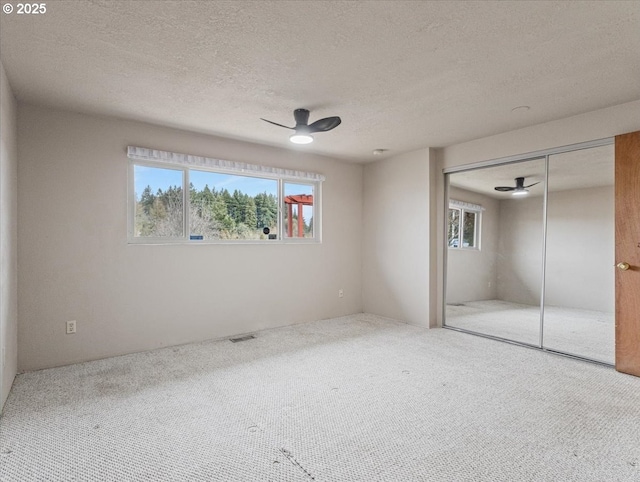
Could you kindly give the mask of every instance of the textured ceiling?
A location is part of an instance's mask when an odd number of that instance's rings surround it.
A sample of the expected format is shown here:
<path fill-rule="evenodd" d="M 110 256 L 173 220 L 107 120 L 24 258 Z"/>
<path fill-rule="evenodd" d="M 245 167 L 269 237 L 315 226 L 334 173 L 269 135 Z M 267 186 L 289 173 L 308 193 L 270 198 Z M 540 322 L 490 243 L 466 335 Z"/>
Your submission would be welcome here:
<path fill-rule="evenodd" d="M 0 15 L 0 56 L 17 99 L 75 111 L 118 116 L 270 145 L 294 148 L 288 141 L 289 131 L 260 121 L 261 117 L 292 126 L 292 111 L 300 106 L 311 110 L 310 122 L 324 116 L 340 115 L 344 123 L 333 131 L 316 135 L 314 144 L 297 148 L 359 163 L 374 160 L 372 149 L 388 149 L 383 157 L 423 147 L 439 147 L 640 99 L 640 2 L 542 2 L 294 1 L 48 1 L 46 15 Z M 530 105 L 529 110 L 512 112 L 512 107 Z"/>

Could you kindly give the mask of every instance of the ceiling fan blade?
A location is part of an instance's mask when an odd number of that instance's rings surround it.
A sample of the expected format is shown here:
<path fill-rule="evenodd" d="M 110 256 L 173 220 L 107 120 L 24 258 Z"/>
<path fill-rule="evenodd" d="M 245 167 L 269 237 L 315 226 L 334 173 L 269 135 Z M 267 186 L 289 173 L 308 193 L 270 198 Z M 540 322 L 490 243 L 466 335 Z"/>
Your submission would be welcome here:
<path fill-rule="evenodd" d="M 277 126 L 283 127 L 289 129 L 296 129 L 293 127 L 289 127 L 272 121 L 262 118 L 260 119 L 266 122 L 270 123 Z"/>
<path fill-rule="evenodd" d="M 541 181 L 534 183 L 527 186 L 525 186 L 523 187 L 528 188 L 540 183 Z"/>
<path fill-rule="evenodd" d="M 333 117 L 329 117 L 318 120 L 309 125 L 309 133 L 318 132 L 323 132 L 328 131 L 336 127 L 342 123 L 340 117 L 335 116 Z"/>
<path fill-rule="evenodd" d="M 505 192 L 516 190 L 516 188 L 514 187 L 503 186 L 499 186 L 494 188 L 496 191 Z"/>

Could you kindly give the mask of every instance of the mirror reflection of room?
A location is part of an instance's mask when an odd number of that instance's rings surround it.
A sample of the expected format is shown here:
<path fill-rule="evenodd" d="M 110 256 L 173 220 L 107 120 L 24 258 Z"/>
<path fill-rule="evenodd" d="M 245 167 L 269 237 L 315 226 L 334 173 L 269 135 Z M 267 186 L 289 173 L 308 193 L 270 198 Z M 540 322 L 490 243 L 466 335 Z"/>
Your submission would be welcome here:
<path fill-rule="evenodd" d="M 615 243 L 614 206 L 614 145 L 600 147 L 549 156 L 549 189 L 547 207 L 545 299 L 544 314 L 544 347 L 612 364 L 615 360 L 615 325 L 614 316 L 615 300 L 614 287 L 615 283 L 614 260 Z"/>
<path fill-rule="evenodd" d="M 608 363 L 614 362 L 613 277 L 614 228 L 613 223 L 613 145 L 549 156 L 547 215 L 545 232 L 546 159 L 541 158 L 448 174 L 447 260 L 445 322 L 447 326 Z M 543 272 L 545 277 L 543 310 Z"/>
<path fill-rule="evenodd" d="M 449 229 L 451 237 L 448 241 L 446 322 L 449 326 L 538 346 L 540 338 L 540 315 L 545 159 L 531 160 L 476 170 L 453 173 L 449 177 Z M 463 245 L 458 245 L 451 227 L 457 209 L 476 214 L 476 246 L 467 246 L 464 240 L 472 226 L 461 223 Z"/>

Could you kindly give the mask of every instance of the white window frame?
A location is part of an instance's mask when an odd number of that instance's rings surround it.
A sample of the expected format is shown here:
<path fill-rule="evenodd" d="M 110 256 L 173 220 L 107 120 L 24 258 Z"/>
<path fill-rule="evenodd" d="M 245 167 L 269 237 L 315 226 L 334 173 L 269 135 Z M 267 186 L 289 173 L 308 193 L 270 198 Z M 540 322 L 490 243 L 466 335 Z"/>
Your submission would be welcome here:
<path fill-rule="evenodd" d="M 459 246 L 451 246 L 447 237 L 447 245 L 449 249 L 479 251 L 481 250 L 481 238 L 482 212 L 486 209 L 479 205 L 450 199 L 448 210 L 454 209 L 460 212 L 458 223 L 459 223 L 458 235 L 459 237 Z M 465 212 L 472 213 L 476 215 L 474 227 L 474 246 L 464 246 L 464 216 Z M 449 218 L 447 215 L 447 233 L 449 230 Z"/>
<path fill-rule="evenodd" d="M 321 215 L 320 212 L 320 204 L 316 205 L 316 198 L 321 199 L 321 183 L 316 183 L 308 181 L 283 179 L 279 186 L 279 229 L 282 233 L 282 239 L 286 242 L 294 242 L 297 240 L 312 240 L 319 236 L 321 225 L 318 221 Z M 285 207 L 284 198 L 284 183 L 288 184 L 313 185 L 313 209 L 313 238 L 306 238 L 290 237 L 285 236 L 284 217 L 284 211 Z"/>
<path fill-rule="evenodd" d="M 127 243 L 132 244 L 309 244 L 318 244 L 322 242 L 321 232 L 322 202 L 322 184 L 326 177 L 321 174 L 242 163 L 129 146 L 128 151 L 129 164 L 128 169 L 127 222 Z M 190 239 L 190 188 L 190 170 L 276 180 L 278 184 L 278 230 L 276 239 L 230 239 L 218 240 L 214 239 L 196 240 Z M 182 171 L 183 187 L 183 237 L 135 237 L 135 215 L 136 203 L 134 170 L 136 165 Z M 313 185 L 313 237 L 302 238 L 285 236 L 284 225 L 284 183 L 307 185 Z"/>

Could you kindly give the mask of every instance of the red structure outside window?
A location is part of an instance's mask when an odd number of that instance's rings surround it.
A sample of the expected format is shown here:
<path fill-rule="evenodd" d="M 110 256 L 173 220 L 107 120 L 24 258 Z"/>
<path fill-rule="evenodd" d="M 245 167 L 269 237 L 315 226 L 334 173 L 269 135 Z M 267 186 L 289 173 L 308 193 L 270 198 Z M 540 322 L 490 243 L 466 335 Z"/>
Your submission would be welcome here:
<path fill-rule="evenodd" d="M 304 229 L 303 206 L 313 206 L 313 195 L 299 194 L 297 195 L 293 195 L 285 196 L 284 201 L 287 206 L 288 221 L 287 226 L 287 231 L 288 237 L 293 237 L 293 205 L 298 205 L 297 214 L 298 218 L 297 227 L 297 237 L 304 237 Z"/>

